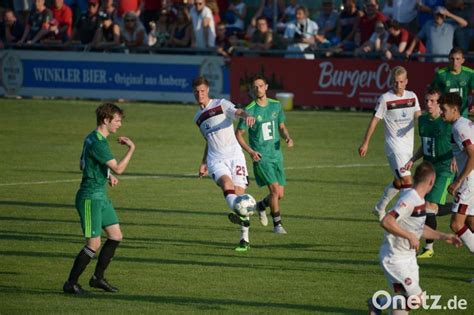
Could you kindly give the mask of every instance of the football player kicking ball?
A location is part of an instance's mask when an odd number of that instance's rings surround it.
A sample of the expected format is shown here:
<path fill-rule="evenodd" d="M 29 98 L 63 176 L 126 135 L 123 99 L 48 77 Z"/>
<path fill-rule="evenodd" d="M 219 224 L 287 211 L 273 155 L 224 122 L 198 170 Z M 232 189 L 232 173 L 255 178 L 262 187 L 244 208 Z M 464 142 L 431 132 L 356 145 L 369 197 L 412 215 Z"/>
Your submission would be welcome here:
<path fill-rule="evenodd" d="M 233 120 L 237 118 L 243 118 L 249 126 L 253 126 L 255 119 L 242 109 L 237 109 L 234 104 L 224 99 L 211 99 L 209 96 L 209 83 L 205 77 L 199 76 L 193 80 L 193 92 L 196 100 L 200 108 L 195 115 L 194 120 L 206 141 L 204 153 L 199 170 L 199 176 L 202 177 L 208 173 L 222 190 L 230 210 L 234 212 L 234 205 L 236 197 L 244 193 L 248 183 L 247 178 L 248 175 L 245 158 L 241 148 L 234 134 L 233 124 Z M 236 251 L 247 251 L 249 248 L 249 230 L 250 222 L 248 217 L 241 218 L 233 212 L 228 215 L 231 222 L 241 225 L 241 239 Z"/>
<path fill-rule="evenodd" d="M 418 129 L 421 140 L 421 145 L 414 155 L 406 165 L 406 169 L 411 169 L 415 161 L 421 158 L 432 163 L 436 172 L 436 180 L 432 190 L 426 195 L 426 220 L 425 224 L 436 231 L 437 225 L 436 216 L 446 215 L 451 213 L 452 203 L 446 203 L 446 198 L 448 194 L 447 187 L 453 182 L 456 165 L 453 157 L 451 141 L 451 125 L 443 120 L 440 115 L 441 111 L 439 101 L 441 94 L 439 90 L 430 89 L 425 96 L 425 101 L 427 112 L 418 118 Z M 434 241 L 426 238 L 426 244 L 423 250 L 418 256 L 418 258 L 431 258 L 434 254 L 433 245 Z"/>
<path fill-rule="evenodd" d="M 413 188 L 408 189 L 402 193 L 394 208 L 382 218 L 381 225 L 385 229 L 384 241 L 380 249 L 379 256 L 382 268 L 387 279 L 393 289 L 395 295 L 403 295 L 406 299 L 410 297 L 410 301 L 415 300 L 417 305 L 422 305 L 422 290 L 419 284 L 419 268 L 417 264 L 416 253 L 420 244 L 420 237 L 438 240 L 443 240 L 458 247 L 463 244 L 455 234 L 447 234 L 436 231 L 425 225 L 425 196 L 432 188 L 435 182 L 435 171 L 431 163 L 424 161 L 416 168 Z M 385 302 L 369 300 L 370 314 L 380 314 L 381 309 L 376 309 L 377 305 L 385 305 Z M 400 305 L 391 305 L 394 315 L 408 314 L 408 310 L 402 309 Z"/>
<path fill-rule="evenodd" d="M 372 212 L 381 220 L 385 214 L 385 209 L 389 203 L 396 195 L 400 189 L 406 189 L 411 187 L 412 183 L 411 174 L 409 170 L 404 167 L 412 156 L 414 144 L 414 122 L 421 113 L 419 102 L 415 93 L 405 90 L 408 83 L 407 72 L 404 67 L 398 66 L 391 70 L 391 79 L 392 89 L 380 96 L 377 102 L 374 115 L 371 120 L 367 129 L 363 142 L 359 148 L 359 154 L 362 158 L 367 154 L 369 143 L 378 123 L 382 119 L 384 120 L 385 150 L 390 167 L 395 177 L 393 183 L 388 184 L 385 188 L 382 196 Z"/>
<path fill-rule="evenodd" d="M 248 126 L 244 120 L 240 120 L 236 132 L 237 139 L 244 150 L 249 154 L 253 161 L 254 172 L 257 184 L 261 187 L 267 186 L 270 194 L 261 201 L 257 203 L 257 208 L 260 221 L 264 227 L 269 223 L 264 209 L 270 205 L 274 228 L 274 233 L 281 234 L 287 234 L 286 230 L 282 227 L 279 202 L 284 197 L 284 187 L 286 183 L 285 173 L 283 163 L 283 157 L 280 147 L 280 137 L 284 138 L 289 148 L 294 146 L 294 144 L 285 125 L 285 117 L 280 102 L 266 97 L 268 86 L 266 79 L 261 75 L 256 75 L 252 82 L 252 86 L 256 99 L 245 108 L 247 112 L 257 119 L 253 126 Z M 248 145 L 243 137 L 247 129 L 249 133 L 249 143 Z"/>
<path fill-rule="evenodd" d="M 453 151 L 456 161 L 458 170 L 458 174 L 455 180 L 448 188 L 448 192 L 454 196 L 454 201 L 450 227 L 459 237 L 470 251 L 474 254 L 474 155 L 474 127 L 472 122 L 468 119 L 461 116 L 462 108 L 462 99 L 458 93 L 447 93 L 442 97 L 440 102 L 442 111 L 441 115 L 444 120 L 452 125 L 452 137 L 455 144 Z"/>
<path fill-rule="evenodd" d="M 116 212 L 107 195 L 106 183 L 113 187 L 118 184 L 118 179 L 111 174 L 110 170 L 117 174 L 122 174 L 127 167 L 135 149 L 134 143 L 128 137 L 118 137 L 118 143 L 128 146 L 128 150 L 122 160 L 117 162 L 110 150 L 107 138 L 111 133 L 115 133 L 122 125 L 123 110 L 113 103 L 106 103 L 96 108 L 97 129 L 91 132 L 85 139 L 80 161 L 80 168 L 83 173 L 81 184 L 76 196 L 76 208 L 79 214 L 84 235 L 86 240 L 86 244 L 76 257 L 68 279 L 62 288 L 65 293 L 80 295 L 86 293 L 78 283 L 78 279 L 97 252 L 101 244 L 101 233 L 102 229 L 107 233 L 107 239 L 100 252 L 94 275 L 89 282 L 91 287 L 103 289 L 108 292 L 118 292 L 117 288 L 109 284 L 104 277 L 104 273 L 112 259 L 119 244 L 122 239 L 122 234 Z"/>

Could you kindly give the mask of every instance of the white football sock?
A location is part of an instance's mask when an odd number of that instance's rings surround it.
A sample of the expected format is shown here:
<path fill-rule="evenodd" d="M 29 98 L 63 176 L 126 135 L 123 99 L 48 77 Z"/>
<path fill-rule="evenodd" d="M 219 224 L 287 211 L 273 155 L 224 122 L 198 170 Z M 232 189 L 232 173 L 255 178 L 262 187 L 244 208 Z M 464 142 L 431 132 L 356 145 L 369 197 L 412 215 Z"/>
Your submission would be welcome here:
<path fill-rule="evenodd" d="M 235 200 L 237 197 L 237 195 L 235 194 L 229 194 L 225 196 L 226 201 L 229 207 L 233 212 L 234 210 L 234 206 Z"/>
<path fill-rule="evenodd" d="M 462 230 L 456 233 L 458 236 L 463 242 L 470 251 L 472 253 L 474 253 L 474 235 L 466 225 Z"/>
<path fill-rule="evenodd" d="M 249 227 L 241 226 L 241 238 L 239 239 L 243 240 L 242 239 L 246 241 L 247 242 L 249 242 Z"/>
<path fill-rule="evenodd" d="M 383 194 L 381 198 L 377 204 L 376 207 L 378 211 L 385 211 L 386 208 L 390 201 L 396 196 L 399 191 L 398 189 L 393 186 L 393 183 L 391 183 L 385 187 Z"/>

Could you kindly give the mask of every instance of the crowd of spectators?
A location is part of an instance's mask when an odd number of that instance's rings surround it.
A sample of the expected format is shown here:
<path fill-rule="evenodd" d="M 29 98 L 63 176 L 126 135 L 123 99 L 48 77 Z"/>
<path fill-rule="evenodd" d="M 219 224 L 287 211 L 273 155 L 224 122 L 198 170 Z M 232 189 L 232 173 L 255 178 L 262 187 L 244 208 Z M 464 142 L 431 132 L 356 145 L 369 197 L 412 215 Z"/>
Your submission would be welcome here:
<path fill-rule="evenodd" d="M 296 0 L 255 0 L 252 8 L 244 0 L 0 0 L 0 46 L 65 45 L 85 47 L 89 50 L 135 49 L 147 47 L 152 48 L 190 48 L 213 51 L 226 57 L 249 50 L 262 55 L 272 55 L 272 51 L 283 52 L 284 57 L 314 59 L 315 55 L 332 56 L 353 54 L 357 56 L 381 57 L 386 59 L 415 57 L 419 60 L 445 61 L 442 55 L 447 55 L 452 47 L 461 47 L 465 52 L 474 51 L 474 10 L 469 0 L 384 0 L 381 4 L 376 0 L 318 0 L 318 7 L 307 8 Z"/>

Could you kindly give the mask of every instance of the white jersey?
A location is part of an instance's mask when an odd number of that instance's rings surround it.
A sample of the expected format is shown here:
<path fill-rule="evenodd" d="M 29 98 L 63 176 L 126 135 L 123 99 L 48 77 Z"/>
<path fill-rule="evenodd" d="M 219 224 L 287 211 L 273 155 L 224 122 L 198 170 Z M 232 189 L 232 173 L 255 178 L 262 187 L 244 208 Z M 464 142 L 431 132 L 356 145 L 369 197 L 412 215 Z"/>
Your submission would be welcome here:
<path fill-rule="evenodd" d="M 237 110 L 234 104 L 224 99 L 211 99 L 208 105 L 203 109 L 198 110 L 194 118 L 195 123 L 197 124 L 204 138 L 206 139 L 208 146 L 207 160 L 208 164 L 218 160 L 232 159 L 243 154 L 242 150 L 235 136 L 233 122 Z"/>
<path fill-rule="evenodd" d="M 465 151 L 465 147 L 471 144 L 474 144 L 474 128 L 473 124 L 468 118 L 461 117 L 453 124 L 452 131 L 452 141 L 454 142 L 453 153 L 455 157 L 458 169 L 460 172 L 464 169 L 467 162 L 468 157 Z M 472 172 L 468 175 L 468 179 L 470 180 L 474 179 L 474 171 L 470 171 Z"/>
<path fill-rule="evenodd" d="M 415 112 L 420 111 L 420 107 L 416 94 L 410 91 L 404 91 L 403 97 L 399 97 L 390 90 L 379 97 L 375 110 L 375 117 L 384 120 L 385 148 L 385 152 L 387 155 L 403 153 L 412 154 L 413 152 L 414 140 L 414 130 Z"/>
<path fill-rule="evenodd" d="M 402 229 L 412 232 L 420 239 L 423 233 L 426 218 L 425 205 L 425 200 L 419 196 L 415 189 L 411 188 L 402 193 L 394 208 L 387 215 L 392 215 Z M 402 259 L 408 257 L 415 257 L 416 253 L 415 249 L 410 248 L 410 244 L 408 240 L 402 237 L 396 236 L 385 231 L 383 243 L 380 250 L 380 256 L 385 257 L 398 258 Z"/>

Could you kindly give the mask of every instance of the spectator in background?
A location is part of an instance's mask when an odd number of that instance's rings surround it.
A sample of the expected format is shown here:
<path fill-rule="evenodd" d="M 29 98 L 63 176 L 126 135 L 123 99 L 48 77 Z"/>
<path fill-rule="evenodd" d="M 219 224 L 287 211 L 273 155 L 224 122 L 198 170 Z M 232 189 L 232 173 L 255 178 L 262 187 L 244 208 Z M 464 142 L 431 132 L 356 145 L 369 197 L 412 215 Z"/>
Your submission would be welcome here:
<path fill-rule="evenodd" d="M 21 39 L 24 32 L 24 27 L 20 21 L 16 17 L 14 13 L 11 9 L 6 9 L 3 14 L 3 25 L 2 32 L 0 35 L 1 42 L 5 44 L 10 45 L 17 43 Z"/>
<path fill-rule="evenodd" d="M 337 23 L 339 14 L 334 8 L 333 0 L 323 0 L 322 5 L 322 11 L 318 17 L 315 21 L 319 27 L 318 34 L 322 40 L 324 38 L 326 45 L 334 45 L 338 44 L 336 32 Z"/>
<path fill-rule="evenodd" d="M 388 29 L 389 35 L 387 43 L 387 48 L 384 55 L 389 60 L 393 59 L 393 57 L 401 56 L 406 57 L 405 52 L 407 50 L 408 46 L 413 40 L 415 36 L 405 29 L 401 27 L 399 23 L 395 20 L 391 20 L 388 25 Z M 420 54 L 424 54 L 427 50 L 421 41 L 418 41 L 417 45 L 414 49 L 414 52 Z"/>
<path fill-rule="evenodd" d="M 30 11 L 34 10 L 33 9 L 33 0 L 14 0 L 13 3 L 13 8 L 15 13 L 18 17 L 19 21 L 22 25 L 27 25 L 29 20 Z"/>
<path fill-rule="evenodd" d="M 184 7 L 177 11 L 176 22 L 172 26 L 170 32 L 171 36 L 168 45 L 169 47 L 182 48 L 186 48 L 191 47 L 192 35 L 193 30 L 192 28 L 192 24 L 189 18 L 189 14 L 187 13 L 187 9 L 188 8 Z"/>
<path fill-rule="evenodd" d="M 247 8 L 245 3 L 241 0 L 232 0 L 232 1 L 224 15 L 224 20 L 227 24 L 226 25 L 227 35 L 235 33 L 241 35 L 244 33 L 244 22 L 247 12 Z"/>
<path fill-rule="evenodd" d="M 52 19 L 52 12 L 45 5 L 45 0 L 35 0 L 35 10 L 30 14 L 28 23 L 25 27 L 24 32 L 22 37 L 18 43 L 21 44 L 26 42 L 28 44 L 33 44 L 38 42 L 49 34 L 50 23 Z"/>
<path fill-rule="evenodd" d="M 226 27 L 225 23 L 221 22 L 217 24 L 216 29 L 216 40 L 215 44 L 216 50 L 218 54 L 227 58 L 229 58 L 230 57 L 232 53 L 231 48 L 232 46 L 227 35 L 226 34 Z"/>
<path fill-rule="evenodd" d="M 283 14 L 285 10 L 285 1 L 283 0 L 260 0 L 260 2 L 258 8 L 255 13 L 251 21 L 251 25 L 254 27 L 256 26 L 256 21 L 258 17 L 263 16 L 266 18 L 271 29 L 273 27 L 274 13 L 274 1 L 277 1 L 277 15 L 276 19 L 279 20 Z"/>
<path fill-rule="evenodd" d="M 89 0 L 88 4 L 88 8 L 87 12 L 82 14 L 78 22 L 75 37 L 77 39 L 83 44 L 90 44 L 93 40 L 96 32 L 99 28 L 101 24 L 101 19 L 99 15 L 99 0 Z"/>
<path fill-rule="evenodd" d="M 64 2 L 64 0 L 54 0 L 54 4 L 51 9 L 53 14 L 53 18 L 57 21 L 58 25 L 56 27 L 54 31 L 54 35 L 55 39 L 60 40 L 63 42 L 70 40 L 72 36 L 73 14 L 71 10 Z"/>
<path fill-rule="evenodd" d="M 379 22 L 386 23 L 387 19 L 378 9 L 378 0 L 365 0 L 364 5 L 364 10 L 358 24 L 358 30 L 356 36 L 356 45 L 360 45 L 368 41 L 374 32 L 375 30 L 375 25 Z"/>
<path fill-rule="evenodd" d="M 270 50 L 273 46 L 273 33 L 269 26 L 267 21 L 265 17 L 262 16 L 257 19 L 256 25 L 257 23 L 257 29 L 252 35 L 249 45 L 249 49 L 260 50 Z"/>
<path fill-rule="evenodd" d="M 411 43 L 406 52 L 407 56 L 410 56 L 413 52 L 419 40 L 425 40 L 426 51 L 428 54 L 443 55 L 448 55 L 453 46 L 454 33 L 457 27 L 451 24 L 445 22 L 446 17 L 453 19 L 461 27 L 467 26 L 467 21 L 451 13 L 445 7 L 437 7 L 434 12 L 434 20 L 426 23 Z M 439 57 L 434 57 L 431 61 L 438 62 L 443 62 L 447 61 L 447 58 Z"/>
<path fill-rule="evenodd" d="M 118 13 L 115 4 L 114 0 L 102 0 L 100 6 L 103 12 L 110 16 L 112 19 L 113 23 L 117 24 L 120 23 L 120 19 L 118 17 Z"/>
<path fill-rule="evenodd" d="M 471 14 L 471 7 L 465 4 L 465 1 L 461 0 L 446 0 L 446 9 L 453 14 L 462 18 L 468 22 L 468 27 L 462 27 L 455 30 L 453 42 L 453 47 L 459 47 L 465 51 L 468 51 L 469 47 L 470 35 L 472 27 Z M 446 22 L 450 23 L 456 26 L 457 22 L 452 19 L 447 19 Z"/>
<path fill-rule="evenodd" d="M 387 0 L 383 8 L 382 13 L 389 19 L 398 21 L 401 27 L 409 31 L 414 33 L 418 31 L 417 14 L 417 4 L 416 0 Z"/>
<path fill-rule="evenodd" d="M 216 2 L 216 0 L 206 0 L 206 6 L 211 10 L 213 17 L 214 21 L 214 25 L 217 25 L 221 21 L 219 8 Z"/>
<path fill-rule="evenodd" d="M 369 40 L 362 44 L 360 47 L 355 50 L 355 55 L 358 56 L 369 53 L 379 53 L 381 54 L 387 50 L 387 43 L 389 35 L 385 27 L 385 25 L 381 22 L 377 22 L 375 29 Z"/>
<path fill-rule="evenodd" d="M 444 0 L 416 0 L 417 5 L 418 9 L 418 30 L 422 29 L 426 22 L 434 20 L 433 19 L 433 11 L 434 11 L 436 7 L 445 5 L 444 4 Z"/>
<path fill-rule="evenodd" d="M 284 40 L 287 44 L 287 51 L 292 52 L 303 52 L 315 46 L 318 41 L 318 27 L 317 23 L 308 18 L 308 9 L 303 6 L 299 6 L 296 11 L 296 19 L 294 22 L 288 23 L 284 33 Z M 309 54 L 287 54 L 286 58 L 297 58 L 314 59 L 314 53 Z"/>
<path fill-rule="evenodd" d="M 166 2 L 166 0 L 143 0 L 143 10 L 142 19 L 147 33 L 150 34 L 151 27 L 150 26 L 150 22 L 153 22 L 159 20 L 162 9 L 167 9 L 162 7 L 163 2 Z"/>
<path fill-rule="evenodd" d="M 286 23 L 284 24 L 294 21 L 296 18 L 296 9 L 298 6 L 298 0 L 290 0 L 288 5 L 285 9 L 282 17 L 280 20 L 281 23 Z"/>
<path fill-rule="evenodd" d="M 126 12 L 123 16 L 123 25 L 121 29 L 121 39 L 122 43 L 124 43 L 127 48 L 134 48 L 142 46 L 145 44 L 145 29 L 143 25 L 136 14 L 132 11 Z"/>
<path fill-rule="evenodd" d="M 156 47 L 164 47 L 170 39 L 170 18 L 166 9 L 165 9 L 160 12 L 159 18 L 157 22 L 151 21 L 150 24 L 150 30 L 148 33 L 148 45 Z"/>
<path fill-rule="evenodd" d="M 337 23 L 336 34 L 340 41 L 338 45 L 339 48 L 345 51 L 351 51 L 355 49 L 355 35 L 359 19 L 359 12 L 356 6 L 355 0 L 344 0 L 344 9 L 340 14 Z"/>
<path fill-rule="evenodd" d="M 192 43 L 192 47 L 199 48 L 213 48 L 215 45 L 215 40 L 216 36 L 214 19 L 211 11 L 206 5 L 205 0 L 195 0 L 194 5 L 190 13 L 192 21 L 194 34 Z"/>
<path fill-rule="evenodd" d="M 108 49 L 120 46 L 120 37 L 121 39 L 120 27 L 118 24 L 114 23 L 111 15 L 104 12 L 101 12 L 102 17 L 102 21 L 99 28 L 96 31 L 92 44 L 93 48 L 98 49 Z"/>
<path fill-rule="evenodd" d="M 134 13 L 136 17 L 140 17 L 141 13 L 141 8 L 142 0 L 117 0 L 117 9 L 119 21 L 119 24 L 121 24 L 122 20 L 125 18 L 124 15 L 129 12 L 133 12 Z"/>

